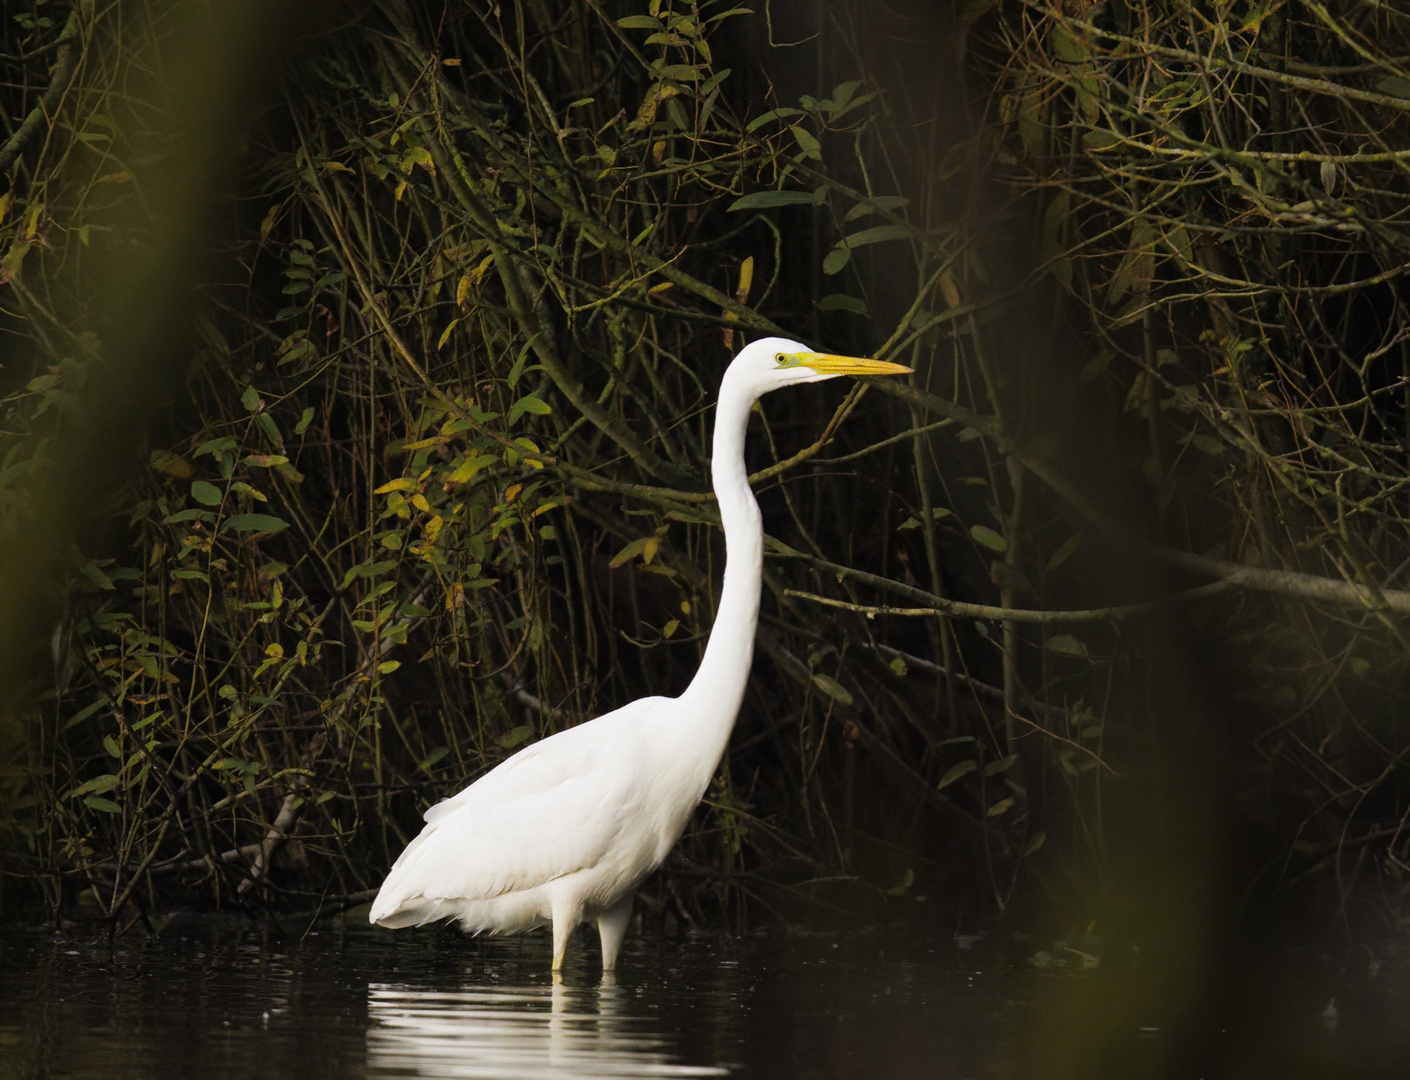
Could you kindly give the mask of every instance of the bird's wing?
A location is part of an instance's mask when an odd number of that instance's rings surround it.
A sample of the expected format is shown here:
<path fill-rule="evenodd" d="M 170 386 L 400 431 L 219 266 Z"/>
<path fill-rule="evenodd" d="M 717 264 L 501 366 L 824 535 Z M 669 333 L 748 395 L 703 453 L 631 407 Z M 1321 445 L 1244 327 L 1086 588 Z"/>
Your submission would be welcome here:
<path fill-rule="evenodd" d="M 630 828 L 643 785 L 638 764 L 642 721 L 659 699 L 646 699 L 582 725 L 568 729 L 523 750 L 453 797 L 429 809 L 426 826 L 396 861 L 381 890 L 377 907 L 395 907 L 412 898 L 481 900 L 529 888 L 598 863 L 621 832 Z"/>
<path fill-rule="evenodd" d="M 510 799 L 532 798 L 535 792 L 548 791 L 566 781 L 596 768 L 598 763 L 589 759 L 600 753 L 621 754 L 632 744 L 633 733 L 640 730 L 649 716 L 655 715 L 673 700 L 661 697 L 650 697 L 637 700 L 594 719 L 559 732 L 524 748 L 453 796 L 429 807 L 422 816 L 429 826 L 451 814 L 469 808 L 487 810 Z"/>

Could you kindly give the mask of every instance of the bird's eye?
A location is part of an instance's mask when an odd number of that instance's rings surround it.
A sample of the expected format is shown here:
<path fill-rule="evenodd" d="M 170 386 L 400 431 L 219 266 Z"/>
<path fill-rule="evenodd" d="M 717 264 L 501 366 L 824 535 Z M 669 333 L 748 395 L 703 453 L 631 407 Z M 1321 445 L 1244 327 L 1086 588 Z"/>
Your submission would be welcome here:
<path fill-rule="evenodd" d="M 777 364 L 781 366 L 786 363 L 786 355 L 780 352 L 781 353 L 776 353 L 775 358 Z"/>

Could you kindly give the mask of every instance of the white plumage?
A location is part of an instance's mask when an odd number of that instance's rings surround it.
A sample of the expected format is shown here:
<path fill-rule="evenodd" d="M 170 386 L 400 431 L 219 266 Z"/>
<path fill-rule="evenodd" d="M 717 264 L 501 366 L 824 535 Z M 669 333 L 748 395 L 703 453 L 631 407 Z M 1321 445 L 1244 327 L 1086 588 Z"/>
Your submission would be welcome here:
<path fill-rule="evenodd" d="M 644 698 L 524 748 L 453 797 L 429 808 L 424 828 L 396 860 L 371 907 L 370 922 L 396 928 L 454 917 L 467 931 L 514 932 L 552 922 L 554 943 L 553 971 L 561 970 L 567 938 L 579 921 L 597 921 L 605 971 L 613 971 L 637 887 L 666 857 L 702 796 L 723 754 L 743 697 L 752 655 L 762 571 L 762 528 L 743 462 L 744 439 L 750 407 L 763 394 L 783 386 L 847 375 L 902 374 L 910 369 L 885 362 L 815 353 L 788 339 L 768 338 L 744 347 L 727 370 L 718 396 L 711 476 L 719 503 L 727 551 L 725 581 L 710 638 L 698 673 L 681 696 Z"/>

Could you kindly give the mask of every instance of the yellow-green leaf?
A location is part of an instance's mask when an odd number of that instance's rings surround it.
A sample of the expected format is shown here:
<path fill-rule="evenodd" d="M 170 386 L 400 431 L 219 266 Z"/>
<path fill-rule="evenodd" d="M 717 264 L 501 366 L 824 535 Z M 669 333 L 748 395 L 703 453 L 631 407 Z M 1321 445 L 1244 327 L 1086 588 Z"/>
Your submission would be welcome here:
<path fill-rule="evenodd" d="M 1045 571 L 1051 572 L 1060 566 L 1072 556 L 1079 548 L 1081 541 L 1081 533 L 1074 533 L 1051 555 L 1046 564 Z"/>
<path fill-rule="evenodd" d="M 811 205 L 815 202 L 813 192 L 792 190 L 766 190 L 749 193 L 737 199 L 728 207 L 728 211 L 738 211 L 771 208 L 794 205 Z"/>
<path fill-rule="evenodd" d="M 937 784 L 937 790 L 941 790 L 957 781 L 969 773 L 975 771 L 978 767 L 978 760 L 970 759 L 957 763 L 949 768 Z"/>
<path fill-rule="evenodd" d="M 842 685 L 829 675 L 818 673 L 812 676 L 812 680 L 815 686 L 828 696 L 844 705 L 853 705 L 853 697 Z"/>
<path fill-rule="evenodd" d="M 1004 537 L 994 530 L 982 525 L 975 525 L 970 527 L 969 534 L 974 541 L 984 547 L 997 553 L 1002 554 L 1007 551 L 1008 546 Z"/>
<path fill-rule="evenodd" d="M 1405 99 L 1410 99 L 1410 80 L 1397 76 L 1389 76 L 1379 80 L 1376 85 L 1377 92 L 1389 96 Z"/>
<path fill-rule="evenodd" d="M 118 776 L 114 774 L 104 774 L 90 779 L 68 793 L 65 797 L 69 798 L 92 794 L 102 794 L 110 791 L 118 785 L 120 781 Z"/>
<path fill-rule="evenodd" d="M 1050 637 L 1044 642 L 1044 646 L 1050 651 L 1063 655 L 1078 657 L 1085 657 L 1089 655 L 1085 644 L 1071 634 L 1063 634 Z"/>
<path fill-rule="evenodd" d="M 234 515 L 223 522 L 220 528 L 221 533 L 234 532 L 246 533 L 279 532 L 289 527 L 289 523 L 272 515 L 250 513 Z"/>
<path fill-rule="evenodd" d="M 502 748 L 510 749 L 528 740 L 533 734 L 533 728 L 528 725 L 518 725 L 507 732 L 496 741 Z"/>
<path fill-rule="evenodd" d="M 445 483 L 447 485 L 466 483 L 485 467 L 497 460 L 496 456 L 491 454 L 476 454 L 469 457 L 458 465 L 446 478 Z"/>
<path fill-rule="evenodd" d="M 649 541 L 657 541 L 655 536 L 641 537 L 626 544 L 609 562 L 609 568 L 617 568 L 634 558 L 643 553 Z"/>
<path fill-rule="evenodd" d="M 550 406 L 532 393 L 515 402 L 509 411 L 508 422 L 511 426 L 525 413 L 540 415 L 549 415 L 552 411 Z"/>
<path fill-rule="evenodd" d="M 193 472 L 192 466 L 181 456 L 167 450 L 153 450 L 149 458 L 149 465 L 160 472 L 181 479 L 189 478 Z"/>

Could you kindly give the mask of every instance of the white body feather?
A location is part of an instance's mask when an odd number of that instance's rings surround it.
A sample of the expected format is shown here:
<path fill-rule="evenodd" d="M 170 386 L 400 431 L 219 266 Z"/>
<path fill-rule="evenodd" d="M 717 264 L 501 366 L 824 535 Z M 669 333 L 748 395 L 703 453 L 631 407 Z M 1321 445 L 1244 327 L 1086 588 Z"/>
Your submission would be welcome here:
<path fill-rule="evenodd" d="M 525 748 L 455 796 L 429 808 L 425 827 L 395 862 L 372 907 L 371 921 L 395 928 L 453 917 L 468 931 L 516 932 L 552 921 L 556 913 L 580 920 L 595 919 L 635 892 L 644 877 L 662 863 L 704 792 L 718 758 L 694 777 L 679 777 L 681 761 L 675 758 L 671 726 L 688 720 L 679 714 L 680 699 L 644 698 Z"/>

